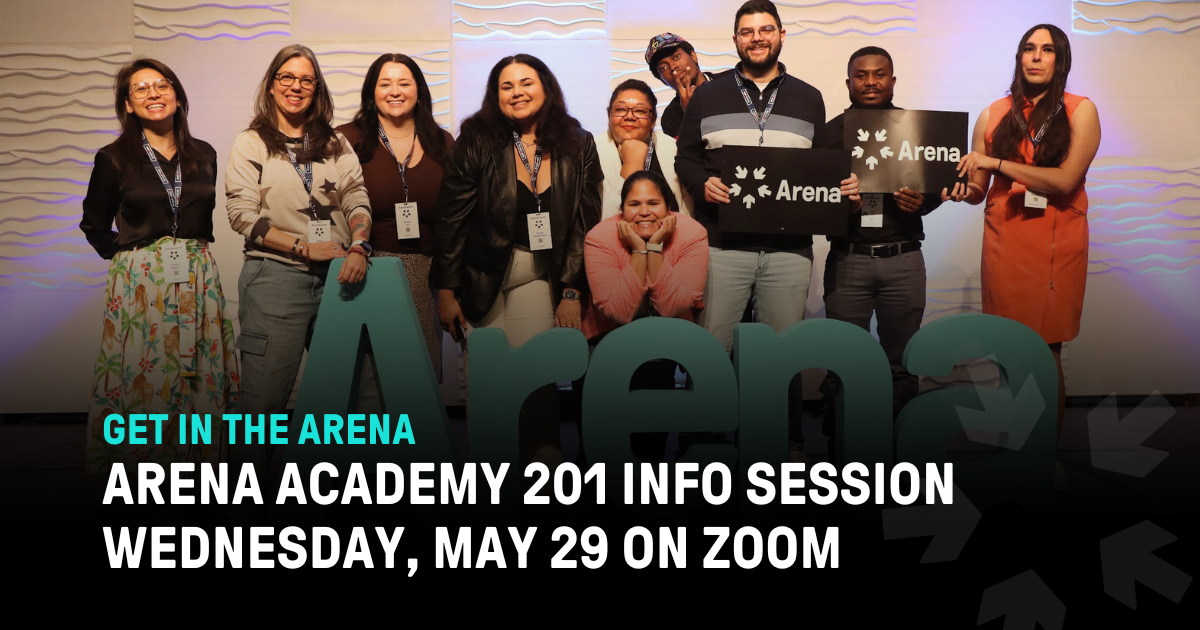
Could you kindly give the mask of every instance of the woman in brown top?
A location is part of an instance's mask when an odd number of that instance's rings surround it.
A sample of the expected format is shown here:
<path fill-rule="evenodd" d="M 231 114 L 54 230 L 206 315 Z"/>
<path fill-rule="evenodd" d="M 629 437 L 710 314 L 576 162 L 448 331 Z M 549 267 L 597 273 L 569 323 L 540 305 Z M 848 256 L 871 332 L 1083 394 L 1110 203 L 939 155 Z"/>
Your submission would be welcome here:
<path fill-rule="evenodd" d="M 438 199 L 443 173 L 453 142 L 452 136 L 438 126 L 433 117 L 431 94 L 421 69 L 411 57 L 401 54 L 383 54 L 370 66 L 362 87 L 360 108 L 352 121 L 337 128 L 352 145 L 360 161 L 373 213 L 372 243 L 375 256 L 400 257 L 407 276 L 435 373 L 441 379 L 441 330 L 437 323 L 435 303 L 429 284 Z"/>

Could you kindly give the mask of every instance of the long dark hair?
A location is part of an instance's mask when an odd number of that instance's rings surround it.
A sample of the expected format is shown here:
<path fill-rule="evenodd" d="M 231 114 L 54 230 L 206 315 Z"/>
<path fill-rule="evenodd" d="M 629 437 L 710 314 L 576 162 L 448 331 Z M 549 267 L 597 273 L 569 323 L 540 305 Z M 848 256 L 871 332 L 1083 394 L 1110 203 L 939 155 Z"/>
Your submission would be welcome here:
<path fill-rule="evenodd" d="M 480 110 L 462 122 L 461 136 L 477 136 L 494 138 L 498 142 L 511 142 L 511 131 L 516 129 L 513 123 L 501 113 L 499 106 L 499 77 L 504 68 L 514 64 L 524 64 L 535 70 L 539 76 L 545 95 L 545 102 L 536 117 L 538 143 L 545 149 L 560 158 L 568 158 L 578 153 L 581 148 L 578 131 L 582 129 L 580 122 L 569 114 L 559 82 L 545 64 L 539 58 L 526 54 L 518 54 L 501 59 L 491 70 Z"/>
<path fill-rule="evenodd" d="M 1029 29 L 1022 38 L 1016 52 L 1014 76 L 1010 89 L 1012 104 L 1010 115 L 998 124 L 993 137 L 991 156 L 1021 162 L 1020 147 L 1026 135 L 1015 118 L 1023 115 L 1026 98 L 1026 86 L 1022 69 L 1022 59 L 1026 42 L 1037 31 L 1043 29 L 1049 31 L 1055 50 L 1055 64 L 1050 84 L 1030 115 L 1027 125 L 1029 132 L 1035 134 L 1051 116 L 1056 116 L 1035 150 L 1033 165 L 1051 167 L 1060 165 L 1065 158 L 1069 148 L 1071 132 L 1069 119 L 1065 108 L 1054 115 L 1065 92 L 1066 83 L 1071 67 L 1071 49 L 1067 36 L 1059 27 L 1049 24 L 1039 24 Z"/>
<path fill-rule="evenodd" d="M 317 82 L 311 103 L 306 113 L 303 126 L 309 138 L 309 149 L 297 152 L 297 158 L 300 162 L 319 160 L 335 156 L 338 151 L 335 132 L 331 124 L 335 112 L 331 94 L 323 78 L 315 53 L 307 47 L 299 44 L 292 44 L 280 49 L 271 63 L 258 88 L 255 101 L 254 117 L 248 129 L 256 132 L 267 148 L 269 155 L 286 155 L 286 136 L 278 130 L 277 109 L 272 92 L 275 76 L 284 63 L 295 57 L 304 57 L 312 64 Z"/>
<path fill-rule="evenodd" d="M 432 97 L 423 73 L 416 62 L 405 54 L 388 53 L 382 55 L 373 62 L 365 76 L 361 92 L 360 107 L 351 122 L 359 131 L 359 140 L 353 147 L 361 163 L 370 162 L 379 143 L 378 130 L 378 109 L 375 102 L 375 89 L 383 66 L 387 63 L 401 63 L 410 70 L 417 84 L 418 101 L 413 111 L 416 133 L 425 154 L 444 166 L 448 162 L 449 156 L 443 131 L 435 121 L 432 111 Z"/>
<path fill-rule="evenodd" d="M 621 212 L 623 212 L 624 202 L 635 184 L 640 181 L 648 181 L 654 184 L 658 189 L 669 211 L 676 212 L 679 210 L 678 201 L 666 180 L 656 172 L 648 170 L 641 170 L 635 172 L 628 177 L 623 184 L 621 194 Z"/>
<path fill-rule="evenodd" d="M 192 176 L 197 172 L 198 166 L 195 159 L 197 151 L 196 143 L 190 134 L 187 122 L 188 100 L 183 84 L 172 70 L 162 62 L 148 58 L 141 58 L 133 61 L 120 68 L 114 80 L 115 109 L 122 131 L 115 143 L 117 149 L 113 157 L 115 166 L 123 176 L 131 174 L 145 153 L 141 143 L 142 124 L 139 117 L 126 111 L 126 105 L 129 101 L 132 76 L 143 69 L 153 69 L 172 83 L 177 103 L 177 108 L 173 117 L 173 128 L 179 164 L 183 170 L 183 176 Z"/>

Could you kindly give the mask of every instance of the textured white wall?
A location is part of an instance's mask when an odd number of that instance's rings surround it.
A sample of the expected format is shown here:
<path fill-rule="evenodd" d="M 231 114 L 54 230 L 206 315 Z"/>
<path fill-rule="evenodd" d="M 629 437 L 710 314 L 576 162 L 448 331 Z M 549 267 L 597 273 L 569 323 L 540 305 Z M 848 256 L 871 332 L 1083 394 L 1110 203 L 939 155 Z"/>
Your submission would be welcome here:
<path fill-rule="evenodd" d="M 94 151 L 115 138 L 110 78 L 121 64 L 136 56 L 153 56 L 171 65 L 188 87 L 194 133 L 217 148 L 221 170 L 234 136 L 249 120 L 254 89 L 274 52 L 287 42 L 301 42 L 315 49 L 336 96 L 339 123 L 353 115 L 362 75 L 375 55 L 396 50 L 417 57 L 428 76 L 441 123 L 452 129 L 479 106 L 488 69 L 502 56 L 524 51 L 544 58 L 562 82 L 573 114 L 595 133 L 602 133 L 610 87 L 629 77 L 641 78 L 660 91 L 663 106 L 671 95 L 646 69 L 642 55 L 649 36 L 670 29 L 696 45 L 704 68 L 721 69 L 737 62 L 730 36 L 738 0 L 626 0 L 530 3 L 510 0 L 434 1 L 360 0 L 227 0 L 217 5 L 190 0 L 45 0 L 34 3 L 6 2 L 0 10 L 0 319 L 0 413 L 85 410 L 97 340 L 105 267 L 76 229 Z M 1141 2 L 1117 6 L 1085 0 L 899 0 L 868 3 L 814 0 L 779 4 L 788 34 L 782 57 L 790 72 L 822 90 L 830 118 L 847 105 L 844 62 L 859 46 L 881 45 L 893 53 L 898 79 L 896 103 L 906 108 L 968 111 L 973 121 L 1009 84 L 1016 41 L 1032 23 L 1053 22 L 1071 33 L 1075 61 L 1069 90 L 1092 97 L 1100 111 L 1105 136 L 1089 179 L 1092 237 L 1090 273 L 1081 337 L 1068 344 L 1068 394 L 1200 392 L 1200 334 L 1195 331 L 1200 281 L 1200 123 L 1194 113 L 1200 94 L 1195 60 L 1200 58 L 1200 3 Z M 925 252 L 929 269 L 928 320 L 948 314 L 979 311 L 980 208 L 948 203 L 928 218 Z M 218 209 L 216 254 L 233 315 L 242 243 Z M 811 313 L 822 314 L 819 268 L 809 300 Z M 818 238 L 818 260 L 828 249 Z M 447 385 L 447 403 L 458 394 Z"/>

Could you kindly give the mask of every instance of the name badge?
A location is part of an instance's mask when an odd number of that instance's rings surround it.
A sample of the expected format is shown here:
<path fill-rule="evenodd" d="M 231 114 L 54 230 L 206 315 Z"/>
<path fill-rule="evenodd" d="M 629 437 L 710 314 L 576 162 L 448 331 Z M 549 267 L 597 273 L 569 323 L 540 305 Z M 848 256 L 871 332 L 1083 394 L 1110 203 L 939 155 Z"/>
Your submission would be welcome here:
<path fill-rule="evenodd" d="M 399 240 L 419 238 L 420 234 L 418 219 L 418 210 L 417 203 L 413 202 L 396 203 L 395 208 L 397 231 L 397 235 Z"/>
<path fill-rule="evenodd" d="M 311 243 L 317 243 L 328 242 L 332 240 L 332 228 L 331 221 L 327 220 L 310 220 L 308 223 L 308 241 Z"/>
<path fill-rule="evenodd" d="M 164 269 L 165 281 L 169 283 L 185 283 L 190 281 L 188 258 L 185 243 L 175 243 L 162 245 L 159 250 Z"/>
<path fill-rule="evenodd" d="M 1047 197 L 1039 194 L 1027 189 L 1025 193 L 1025 204 L 1026 208 L 1043 209 L 1047 208 L 1048 201 Z"/>
<path fill-rule="evenodd" d="M 883 193 L 864 193 L 862 196 L 862 206 L 861 227 L 868 228 L 881 228 L 883 225 L 882 219 L 883 205 Z"/>
<path fill-rule="evenodd" d="M 527 220 L 530 244 L 530 251 L 536 251 L 552 249 L 552 244 L 550 230 L 550 218 L 548 212 L 541 212 L 537 213 L 532 213 L 527 215 Z"/>

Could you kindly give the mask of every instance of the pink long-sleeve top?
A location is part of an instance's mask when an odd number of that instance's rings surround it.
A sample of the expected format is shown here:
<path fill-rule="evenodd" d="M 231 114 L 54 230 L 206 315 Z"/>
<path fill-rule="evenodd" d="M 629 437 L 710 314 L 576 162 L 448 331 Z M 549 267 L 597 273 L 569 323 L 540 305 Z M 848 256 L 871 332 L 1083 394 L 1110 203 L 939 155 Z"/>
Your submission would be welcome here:
<path fill-rule="evenodd" d="M 583 322 L 583 331 L 589 338 L 605 333 L 622 324 L 627 324 L 637 317 L 647 301 L 658 315 L 695 321 L 695 310 L 703 307 L 703 293 L 706 281 L 709 255 L 706 229 L 698 221 L 679 213 L 672 213 L 676 218 L 676 227 L 663 248 L 663 262 L 654 281 L 650 281 L 648 273 L 644 282 L 640 282 L 630 262 L 632 254 L 619 235 L 618 224 L 622 217 L 618 214 L 601 221 L 587 235 L 585 243 L 585 265 L 591 293 L 591 304 Z"/>

